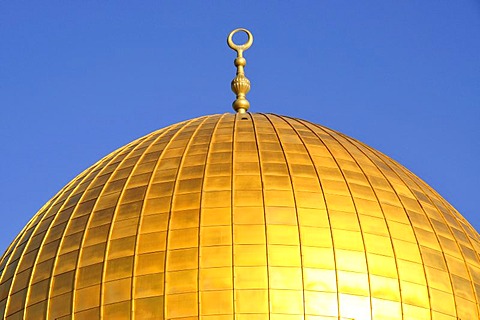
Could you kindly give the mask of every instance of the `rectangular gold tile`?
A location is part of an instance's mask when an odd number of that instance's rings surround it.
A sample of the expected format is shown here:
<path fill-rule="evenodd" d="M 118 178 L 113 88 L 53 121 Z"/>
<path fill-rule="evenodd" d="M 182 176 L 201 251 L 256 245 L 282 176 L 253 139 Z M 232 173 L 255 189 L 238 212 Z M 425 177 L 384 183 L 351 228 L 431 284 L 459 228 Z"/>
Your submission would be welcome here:
<path fill-rule="evenodd" d="M 265 225 L 234 225 L 233 229 L 234 243 L 237 244 L 266 244 L 266 234 Z"/>
<path fill-rule="evenodd" d="M 339 270 L 357 272 L 363 273 L 367 273 L 366 257 L 364 252 L 356 251 L 349 250 L 335 249 L 336 268 Z"/>
<path fill-rule="evenodd" d="M 186 249 L 171 250 L 167 251 L 167 271 L 174 271 L 179 270 L 194 269 L 198 268 L 198 248 L 190 248 Z"/>
<path fill-rule="evenodd" d="M 100 284 L 102 279 L 103 263 L 99 263 L 97 264 L 91 265 L 84 267 L 79 268 L 78 271 L 76 287 L 79 288 L 83 288 L 88 287 L 94 285 Z"/>
<path fill-rule="evenodd" d="M 254 313 L 260 313 L 268 314 L 269 311 L 268 294 L 267 290 L 259 289 L 254 290 L 235 290 L 235 311 L 239 313 L 245 313 L 249 314 Z"/>
<path fill-rule="evenodd" d="M 302 270 L 298 268 L 290 267 L 269 267 L 268 272 L 270 288 L 274 289 L 303 290 L 303 279 Z"/>
<path fill-rule="evenodd" d="M 368 276 L 366 273 L 362 273 L 343 271 L 337 271 L 338 281 L 338 288 L 339 292 L 346 294 L 351 294 L 365 296 L 369 296 L 369 289 Z"/>
<path fill-rule="evenodd" d="M 209 226 L 200 228 L 200 246 L 209 246 L 228 245 L 232 245 L 232 226 Z"/>
<path fill-rule="evenodd" d="M 268 272 L 266 266 L 244 266 L 235 266 L 234 271 L 234 285 L 236 289 L 268 289 Z"/>
<path fill-rule="evenodd" d="M 198 269 L 192 269 L 190 270 L 170 271 L 166 273 L 166 279 L 165 288 L 166 294 L 172 294 L 199 291 L 197 286 L 198 282 Z"/>
<path fill-rule="evenodd" d="M 303 267 L 319 268 L 324 269 L 335 270 L 335 263 L 333 249 L 331 248 L 326 248 L 312 247 L 302 246 L 302 261 Z"/>
<path fill-rule="evenodd" d="M 223 267 L 232 265 L 232 246 L 213 246 L 211 247 L 200 247 L 200 267 L 202 268 Z"/>
<path fill-rule="evenodd" d="M 299 245 L 299 230 L 297 226 L 279 225 L 267 225 L 267 240 L 269 244 L 288 245 Z"/>
<path fill-rule="evenodd" d="M 166 315 L 169 319 L 173 318 L 190 317 L 198 317 L 198 298 L 197 293 L 182 293 L 180 294 L 170 294 L 166 296 L 165 306 L 166 308 Z"/>
<path fill-rule="evenodd" d="M 267 259 L 266 246 L 261 244 L 259 245 L 234 245 L 234 266 L 265 266 L 267 263 Z"/>
<path fill-rule="evenodd" d="M 168 237 L 168 248 L 173 250 L 176 249 L 198 247 L 198 238 L 199 228 L 189 228 L 187 229 L 170 230 Z"/>
<path fill-rule="evenodd" d="M 141 254 L 142 253 L 154 252 L 161 251 L 165 251 L 166 247 L 167 235 L 166 231 L 161 231 L 159 232 L 145 233 L 138 235 L 138 247 L 137 252 Z"/>
<path fill-rule="evenodd" d="M 306 320 L 333 320 L 338 318 L 338 302 L 336 293 L 324 292 L 309 291 L 305 291 L 305 313 L 311 315 L 323 315 L 321 316 L 306 316 Z"/>
<path fill-rule="evenodd" d="M 123 279 L 107 282 L 104 283 L 104 303 L 107 304 L 113 303 L 130 300 L 131 296 L 132 278 Z"/>
<path fill-rule="evenodd" d="M 142 275 L 156 273 L 164 272 L 165 256 L 165 251 L 158 251 L 160 252 L 147 253 L 143 254 L 139 254 L 136 256 L 137 260 L 135 264 L 135 275 Z"/>
<path fill-rule="evenodd" d="M 135 299 L 150 297 L 158 297 L 164 295 L 164 273 L 154 273 L 156 274 L 151 274 L 140 276 L 135 277 L 134 284 L 134 295 Z"/>
<path fill-rule="evenodd" d="M 310 291 L 333 292 L 337 292 L 336 271 L 334 270 L 321 269 L 313 268 L 304 268 L 303 273 L 304 289 Z"/>
<path fill-rule="evenodd" d="M 298 246 L 276 245 L 269 245 L 268 250 L 268 264 L 271 266 L 299 267 L 300 267 L 301 263 L 300 249 Z"/>
<path fill-rule="evenodd" d="M 208 290 L 225 290 L 233 288 L 233 284 L 232 267 L 228 267 L 206 268 L 199 268 L 199 290 L 203 291 Z"/>
<path fill-rule="evenodd" d="M 270 289 L 270 298 L 271 312 L 278 314 L 304 314 L 303 299 L 303 292 L 299 290 L 282 290 Z"/>
<path fill-rule="evenodd" d="M 105 281 L 110 281 L 132 276 L 133 264 L 134 256 L 126 256 L 128 257 L 119 258 L 115 259 L 107 260 L 106 265 Z"/>
<path fill-rule="evenodd" d="M 416 284 L 404 281 L 400 281 L 400 289 L 402 293 L 402 302 L 406 304 L 415 306 L 423 308 L 430 308 L 429 301 L 429 294 L 425 285 Z"/>
<path fill-rule="evenodd" d="M 205 291 L 200 293 L 200 315 L 218 315 L 233 314 L 233 290 L 223 290 L 221 291 Z"/>

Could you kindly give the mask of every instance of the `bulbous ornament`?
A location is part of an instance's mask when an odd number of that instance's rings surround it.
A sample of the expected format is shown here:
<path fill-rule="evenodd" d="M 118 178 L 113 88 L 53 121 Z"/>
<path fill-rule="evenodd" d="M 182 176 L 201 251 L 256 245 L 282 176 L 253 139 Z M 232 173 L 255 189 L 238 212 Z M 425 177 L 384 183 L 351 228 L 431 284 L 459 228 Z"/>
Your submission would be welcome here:
<path fill-rule="evenodd" d="M 243 74 L 239 74 L 233 79 L 231 83 L 231 87 L 232 91 L 236 94 L 237 98 L 232 104 L 233 109 L 237 112 L 244 113 L 249 109 L 250 105 L 249 101 L 245 98 L 247 93 L 250 91 L 250 82 Z"/>

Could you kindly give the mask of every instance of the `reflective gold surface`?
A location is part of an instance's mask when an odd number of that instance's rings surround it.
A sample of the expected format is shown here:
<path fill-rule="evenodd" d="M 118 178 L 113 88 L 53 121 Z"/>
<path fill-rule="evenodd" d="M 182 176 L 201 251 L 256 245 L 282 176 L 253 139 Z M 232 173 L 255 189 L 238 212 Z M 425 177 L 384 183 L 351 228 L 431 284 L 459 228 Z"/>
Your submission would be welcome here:
<path fill-rule="evenodd" d="M 243 52 L 248 49 L 253 43 L 253 36 L 249 30 L 243 28 L 239 28 L 232 31 L 229 35 L 227 39 L 227 43 L 231 49 L 237 52 L 237 57 L 234 61 L 235 66 L 237 67 L 237 71 L 236 76 L 231 83 L 231 87 L 232 91 L 236 94 L 236 99 L 233 103 L 232 106 L 235 111 L 241 113 L 245 113 L 249 109 L 250 105 L 249 101 L 246 99 L 246 95 L 250 90 L 250 82 L 245 75 L 244 68 L 246 65 L 246 60 L 243 56 Z M 236 44 L 233 40 L 233 36 L 239 32 L 244 32 L 247 36 L 247 41 L 242 45 Z"/>
<path fill-rule="evenodd" d="M 479 319 L 480 285 L 480 236 L 459 213 L 425 183 L 388 157 L 357 141 L 327 128 L 301 120 L 269 114 L 239 113 L 207 116 L 173 125 L 145 136 L 108 155 L 69 183 L 34 216 L 0 260 L 0 314 L 7 319 L 199 319 L 283 319 L 288 320 L 383 319 Z"/>

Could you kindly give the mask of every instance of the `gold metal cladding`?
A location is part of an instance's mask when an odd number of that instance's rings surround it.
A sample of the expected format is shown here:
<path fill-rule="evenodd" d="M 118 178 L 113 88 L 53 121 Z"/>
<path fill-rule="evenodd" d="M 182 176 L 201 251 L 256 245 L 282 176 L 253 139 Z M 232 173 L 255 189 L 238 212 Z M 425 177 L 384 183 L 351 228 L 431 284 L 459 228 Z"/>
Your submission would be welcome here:
<path fill-rule="evenodd" d="M 39 211 L 0 259 L 0 319 L 11 320 L 67 319 L 254 320 L 266 319 L 279 320 L 388 320 L 480 320 L 480 236 L 455 209 L 417 177 L 388 157 L 359 142 L 333 130 L 298 119 L 254 112 L 241 122 L 234 113 L 194 118 L 151 133 L 115 151 L 77 177 Z"/>
<path fill-rule="evenodd" d="M 253 43 L 253 36 L 251 32 L 243 28 L 239 28 L 232 31 L 227 38 L 227 42 L 230 48 L 231 48 L 237 52 L 237 57 L 234 61 L 235 66 L 237 67 L 237 71 L 236 76 L 231 83 L 231 87 L 232 91 L 236 94 L 236 100 L 231 104 L 234 110 L 239 113 L 245 113 L 249 109 L 250 105 L 249 101 L 246 99 L 246 95 L 250 90 L 250 81 L 245 77 L 244 68 L 246 65 L 246 60 L 243 56 L 243 52 L 249 48 Z M 234 43 L 233 36 L 238 32 L 243 32 L 247 34 L 247 42 L 241 45 Z"/>

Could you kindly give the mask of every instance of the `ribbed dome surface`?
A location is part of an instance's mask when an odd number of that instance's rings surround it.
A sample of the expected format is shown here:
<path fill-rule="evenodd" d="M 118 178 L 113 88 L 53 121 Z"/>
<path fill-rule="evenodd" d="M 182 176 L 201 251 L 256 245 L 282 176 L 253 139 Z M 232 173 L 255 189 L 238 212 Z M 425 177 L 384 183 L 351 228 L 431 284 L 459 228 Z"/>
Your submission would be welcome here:
<path fill-rule="evenodd" d="M 147 135 L 115 151 L 82 173 L 66 186 L 37 213 L 13 242 L 0 261 L 0 314 L 9 319 L 175 319 L 274 319 L 278 320 L 391 319 L 479 319 L 480 285 L 480 236 L 458 212 L 424 182 L 388 157 L 357 141 L 330 129 L 301 120 L 269 114 L 224 115 L 207 116 L 176 124 Z"/>

